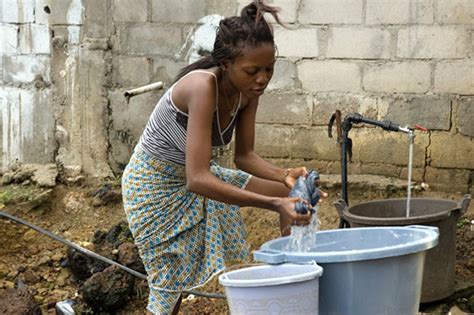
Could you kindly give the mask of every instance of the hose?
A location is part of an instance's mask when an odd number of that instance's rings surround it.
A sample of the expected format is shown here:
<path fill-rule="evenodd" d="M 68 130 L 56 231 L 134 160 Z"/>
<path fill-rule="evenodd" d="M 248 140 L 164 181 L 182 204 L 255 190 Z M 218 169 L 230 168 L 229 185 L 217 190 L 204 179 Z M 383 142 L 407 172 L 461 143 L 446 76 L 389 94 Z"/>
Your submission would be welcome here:
<path fill-rule="evenodd" d="M 55 240 L 82 253 L 83 254 L 106 263 L 116 266 L 136 277 L 141 278 L 139 279 L 147 280 L 147 276 L 137 271 L 127 267 L 112 260 L 89 250 L 78 245 L 51 232 L 19 218 L 9 214 L 0 211 L 0 217 L 6 218 L 15 222 L 26 226 Z M 185 293 L 208 298 L 217 298 L 224 299 L 226 298 L 224 294 L 212 293 L 190 290 L 184 290 L 181 292 Z"/>

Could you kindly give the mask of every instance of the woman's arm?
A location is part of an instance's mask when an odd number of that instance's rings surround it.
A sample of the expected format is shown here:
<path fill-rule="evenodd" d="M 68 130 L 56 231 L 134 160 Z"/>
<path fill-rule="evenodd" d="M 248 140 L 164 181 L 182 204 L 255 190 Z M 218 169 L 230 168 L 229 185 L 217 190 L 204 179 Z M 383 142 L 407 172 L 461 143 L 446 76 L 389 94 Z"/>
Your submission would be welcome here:
<path fill-rule="evenodd" d="M 188 104 L 188 118 L 186 152 L 186 177 L 188 190 L 218 201 L 243 206 L 253 206 L 277 211 L 281 211 L 282 202 L 289 203 L 281 198 L 267 196 L 244 190 L 222 181 L 211 173 L 209 169 L 212 155 L 211 146 L 212 121 L 214 117 L 216 89 L 213 77 L 203 74 L 193 74 L 193 80 L 186 80 L 186 89 L 181 89 L 181 91 L 187 90 L 187 95 L 183 95 L 182 99 Z M 292 207 L 295 201 L 291 201 Z"/>

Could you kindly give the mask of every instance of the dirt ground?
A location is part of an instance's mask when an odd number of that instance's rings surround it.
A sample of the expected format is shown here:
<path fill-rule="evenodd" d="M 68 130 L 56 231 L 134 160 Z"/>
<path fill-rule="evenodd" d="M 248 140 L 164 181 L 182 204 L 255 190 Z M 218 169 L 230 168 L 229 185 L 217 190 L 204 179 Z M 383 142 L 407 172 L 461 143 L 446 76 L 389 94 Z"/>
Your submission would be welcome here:
<path fill-rule="evenodd" d="M 0 211 L 14 215 L 39 226 L 83 246 L 90 244 L 94 232 L 98 230 L 107 230 L 125 219 L 120 200 L 120 187 L 118 181 L 109 182 L 115 195 L 107 201 L 97 199 L 97 194 L 105 182 L 90 181 L 79 185 L 70 186 L 60 185 L 50 190 L 36 188 L 30 185 L 12 185 L 0 187 Z M 0 290 L 14 287 L 17 280 L 21 279 L 30 289 L 44 314 L 55 314 L 54 306 L 59 301 L 70 299 L 76 300 L 76 313 L 92 313 L 88 307 L 82 303 L 79 286 L 71 275 L 68 268 L 63 267 L 66 256 L 66 246 L 22 225 L 0 218 Z M 465 287 L 474 286 L 474 250 L 472 246 L 474 237 L 474 227 L 470 223 L 474 218 L 474 207 L 472 203 L 467 213 L 458 223 L 458 238 L 456 272 L 458 284 Z M 266 241 L 279 237 L 278 218 L 276 214 L 261 209 L 243 208 L 242 212 L 245 220 L 251 249 L 257 249 Z M 183 301 L 180 314 L 224 314 L 228 312 L 226 300 L 188 296 Z M 330 196 L 318 211 L 322 229 L 330 229 L 337 228 L 339 219 L 332 203 L 339 198 L 337 189 L 329 189 Z M 134 296 L 118 314 L 143 314 L 146 304 L 147 292 L 146 283 L 142 280 L 135 288 Z M 404 191 L 360 191 L 351 191 L 350 199 L 352 205 L 374 199 L 382 199 L 406 196 Z M 429 191 L 414 192 L 414 196 L 422 196 L 458 200 L 462 200 L 462 194 L 457 194 Z M 468 298 L 463 297 L 436 307 L 437 311 L 447 311 L 455 304 L 462 310 L 467 311 Z M 215 278 L 201 290 L 208 292 L 224 292 Z"/>

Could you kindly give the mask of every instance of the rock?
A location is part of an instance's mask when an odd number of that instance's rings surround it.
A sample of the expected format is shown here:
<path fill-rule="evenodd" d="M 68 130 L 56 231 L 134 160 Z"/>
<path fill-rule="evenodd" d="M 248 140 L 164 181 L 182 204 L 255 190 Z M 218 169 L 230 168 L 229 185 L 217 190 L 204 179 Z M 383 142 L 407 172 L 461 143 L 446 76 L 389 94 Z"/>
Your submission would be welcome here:
<path fill-rule="evenodd" d="M 82 193 L 76 192 L 70 192 L 64 197 L 63 201 L 65 205 L 65 212 L 68 213 L 73 213 L 77 212 L 83 208 L 84 208 L 86 204 L 85 197 Z"/>
<path fill-rule="evenodd" d="M 14 179 L 14 174 L 12 173 L 4 173 L 2 177 L 2 181 L 1 182 L 2 186 L 7 185 L 12 183 Z"/>
<path fill-rule="evenodd" d="M 75 178 L 81 175 L 82 169 L 83 168 L 79 165 L 65 165 L 64 168 L 64 174 L 66 178 Z"/>
<path fill-rule="evenodd" d="M 36 273 L 33 270 L 29 269 L 23 273 L 23 277 L 24 281 L 28 284 L 36 284 L 40 279 Z"/>
<path fill-rule="evenodd" d="M 54 164 L 48 164 L 44 165 L 38 165 L 36 170 L 33 175 L 32 180 L 40 186 L 43 187 L 53 187 L 56 185 L 56 181 L 58 174 L 58 170 L 56 165 Z"/>
<path fill-rule="evenodd" d="M 85 302 L 95 311 L 104 311 L 108 312 L 116 310 L 126 304 L 132 293 L 134 282 L 133 276 L 127 273 L 116 266 L 110 266 L 103 271 L 95 274 L 85 282 L 81 289 L 82 295 Z"/>
<path fill-rule="evenodd" d="M 33 296 L 29 291 L 28 288 L 23 286 L 23 287 L 17 289 L 11 288 L 4 290 L 0 290 L 0 314 L 20 315 L 33 314 L 31 315 L 41 314 L 41 311 Z"/>
<path fill-rule="evenodd" d="M 47 204 L 51 201 L 53 191 L 52 189 L 48 189 L 48 190 L 42 192 L 38 194 L 33 196 L 33 198 L 29 203 L 29 205 L 30 209 L 34 209 L 40 206 Z"/>
<path fill-rule="evenodd" d="M 69 273 L 66 269 L 62 269 L 60 273 L 56 279 L 56 284 L 61 287 L 65 286 L 66 284 L 67 279 L 68 279 L 70 274 Z"/>
<path fill-rule="evenodd" d="M 453 315 L 463 315 L 468 314 L 466 313 L 461 310 L 456 306 L 455 306 L 450 309 L 448 314 Z"/>
<path fill-rule="evenodd" d="M 90 257 L 85 255 L 74 249 L 68 248 L 67 257 L 68 262 L 68 266 L 71 272 L 77 280 L 82 281 L 87 279 L 95 273 L 100 272 L 110 265 L 94 259 Z"/>
<path fill-rule="evenodd" d="M 146 275 L 146 272 L 140 257 L 138 251 L 137 247 L 131 243 L 127 242 L 120 245 L 118 249 L 119 250 L 118 257 L 118 261 L 122 264 L 132 269 L 142 273 Z"/>

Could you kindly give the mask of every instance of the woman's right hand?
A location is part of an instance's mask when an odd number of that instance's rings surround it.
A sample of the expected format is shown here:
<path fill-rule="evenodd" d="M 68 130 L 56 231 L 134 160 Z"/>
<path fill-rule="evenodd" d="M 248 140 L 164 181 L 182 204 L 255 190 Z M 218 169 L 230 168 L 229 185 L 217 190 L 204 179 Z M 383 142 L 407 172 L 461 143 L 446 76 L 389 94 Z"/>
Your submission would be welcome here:
<path fill-rule="evenodd" d="M 277 211 L 280 215 L 280 228 L 282 236 L 290 235 L 292 225 L 306 225 L 310 223 L 311 217 L 311 210 L 306 214 L 299 214 L 294 210 L 297 202 L 307 202 L 300 198 L 296 197 L 294 198 L 280 198 L 277 203 Z"/>

